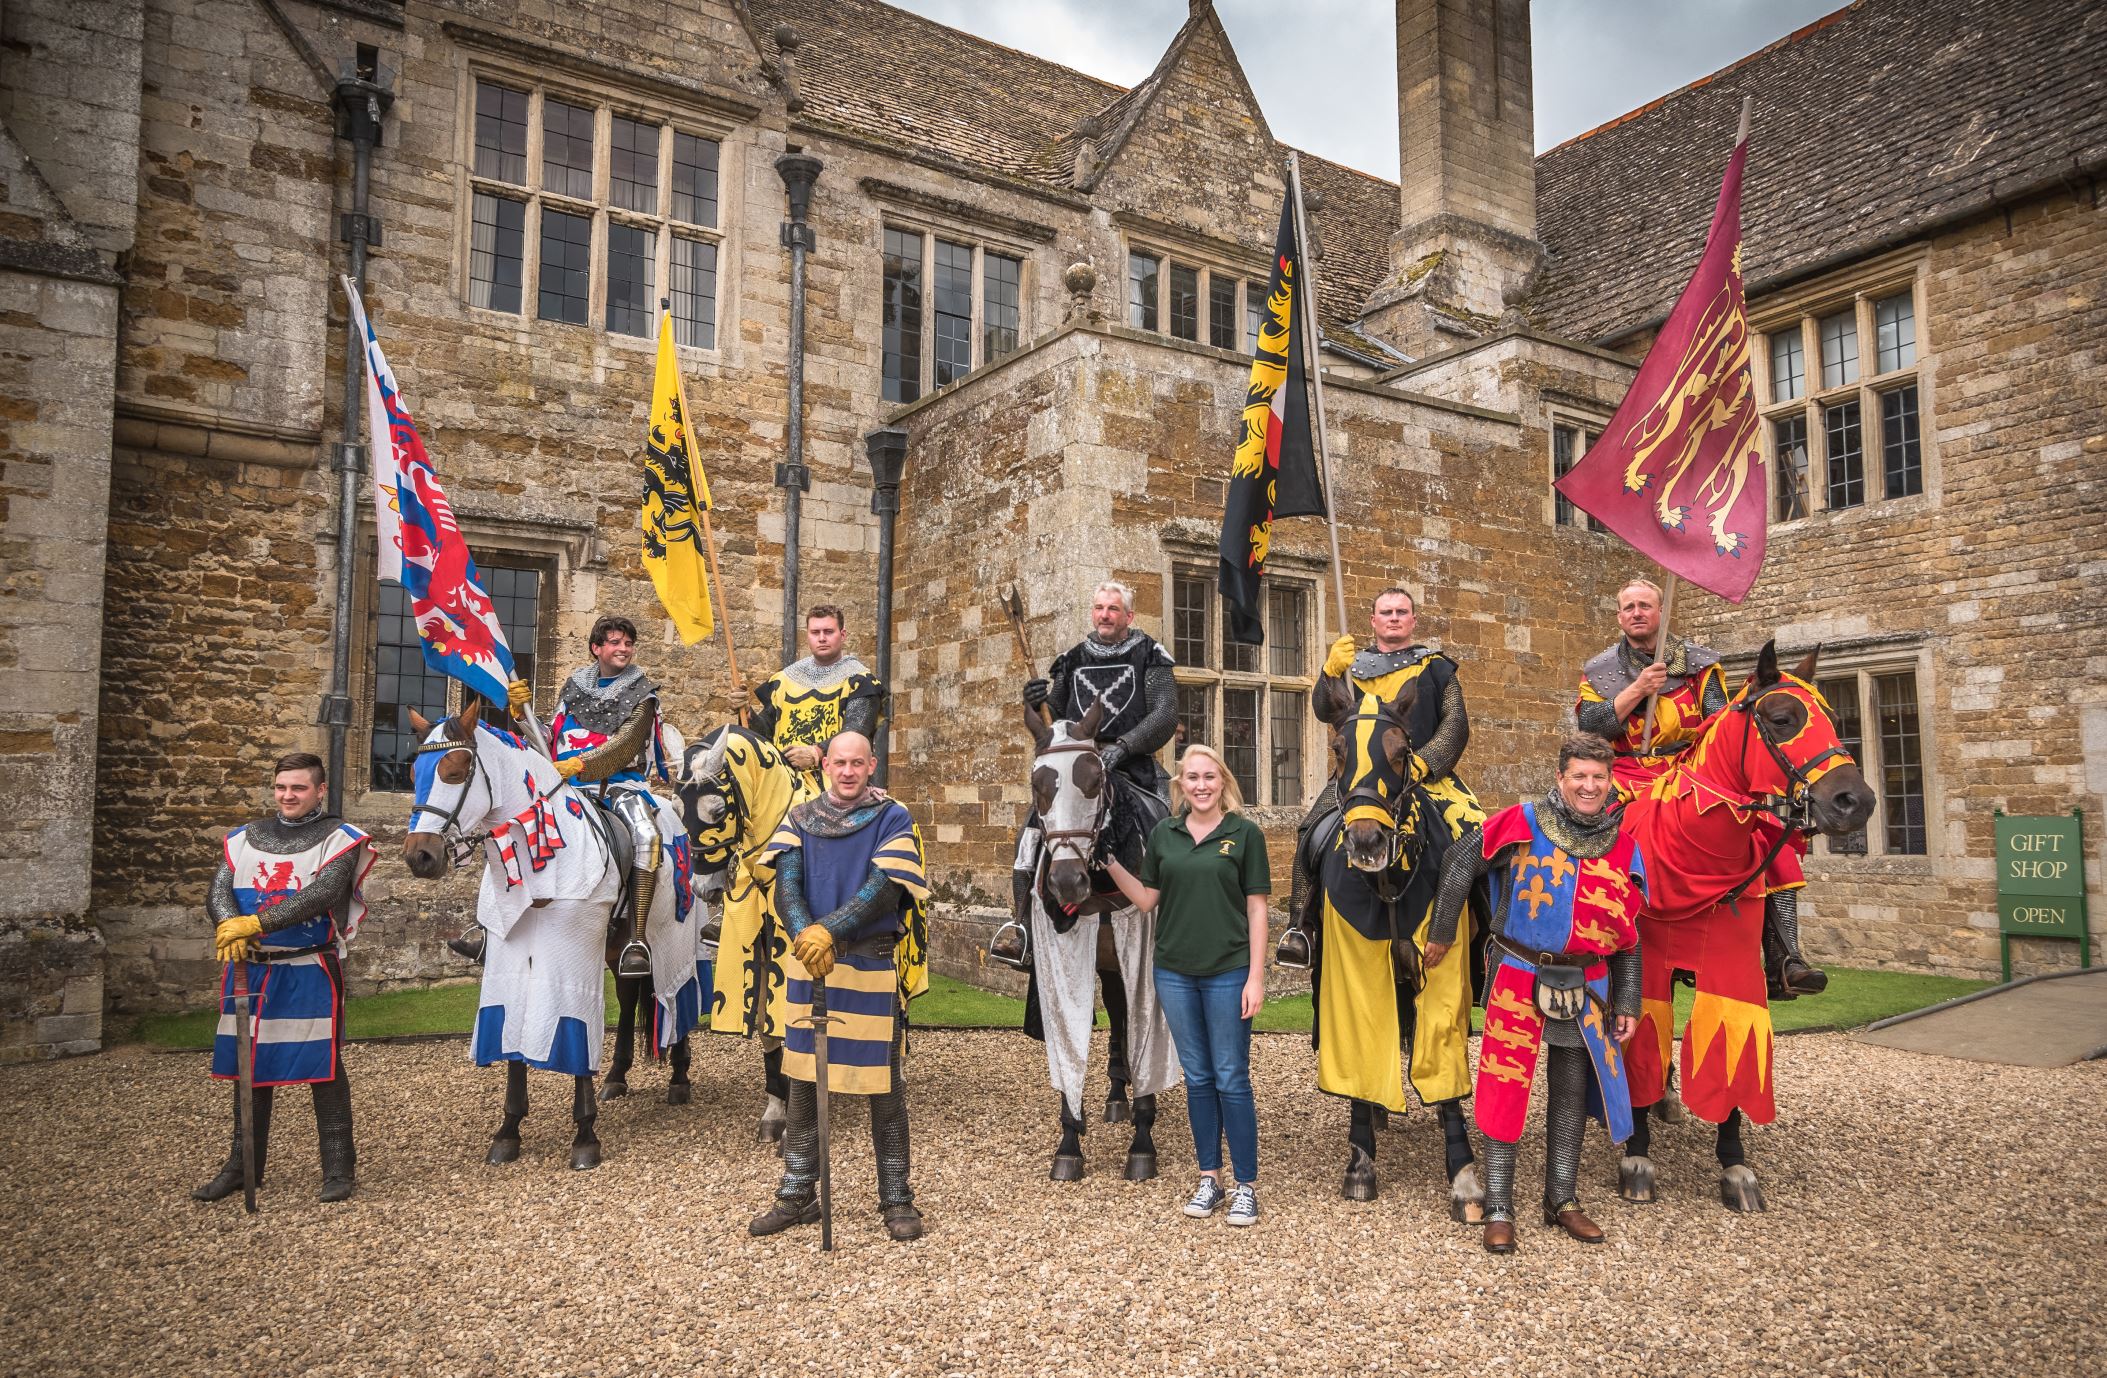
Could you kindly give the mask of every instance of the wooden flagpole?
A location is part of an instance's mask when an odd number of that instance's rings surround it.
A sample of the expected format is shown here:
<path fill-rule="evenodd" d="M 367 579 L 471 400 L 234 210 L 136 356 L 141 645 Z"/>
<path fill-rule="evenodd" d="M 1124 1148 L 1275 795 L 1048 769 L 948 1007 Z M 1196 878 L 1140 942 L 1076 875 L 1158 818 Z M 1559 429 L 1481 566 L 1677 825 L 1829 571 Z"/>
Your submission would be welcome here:
<path fill-rule="evenodd" d="M 729 673 L 734 683 L 735 697 L 733 712 L 735 719 L 743 725 L 747 721 L 748 693 L 737 660 L 731 621 L 723 594 L 723 582 L 719 572 L 715 537 L 709 506 L 703 505 L 698 508 L 704 539 L 704 546 L 711 584 L 711 596 L 716 605 L 718 618 L 725 640 Z M 683 441 L 691 471 L 691 502 L 693 498 L 694 474 L 700 463 L 695 450 L 693 416 L 685 391 L 685 374 L 679 363 L 676 340 L 675 367 L 676 391 L 682 414 Z M 662 298 L 662 311 L 670 313 L 670 300 Z"/>
<path fill-rule="evenodd" d="M 1664 662 L 1673 604 L 1679 579 L 1675 573 L 1668 572 L 1662 595 L 1653 664 L 1658 665 Z M 1658 691 L 1648 696 L 1645 709 L 1646 717 L 1642 742 L 1642 752 L 1650 751 L 1653 740 Z M 1751 127 L 1753 96 L 1745 96 L 1741 109 L 1734 147 L 1739 148 L 1748 138 Z"/>
<path fill-rule="evenodd" d="M 1317 447 L 1323 485 L 1334 589 L 1339 619 L 1337 635 L 1347 634 L 1349 625 L 1337 528 L 1337 494 L 1329 458 L 1319 342 L 1321 338 L 1316 307 L 1317 296 L 1310 241 L 1307 232 L 1298 153 L 1291 149 L 1286 158 L 1294 207 L 1298 260 L 1302 277 L 1293 289 L 1303 315 L 1306 370 L 1311 384 L 1314 402 Z"/>

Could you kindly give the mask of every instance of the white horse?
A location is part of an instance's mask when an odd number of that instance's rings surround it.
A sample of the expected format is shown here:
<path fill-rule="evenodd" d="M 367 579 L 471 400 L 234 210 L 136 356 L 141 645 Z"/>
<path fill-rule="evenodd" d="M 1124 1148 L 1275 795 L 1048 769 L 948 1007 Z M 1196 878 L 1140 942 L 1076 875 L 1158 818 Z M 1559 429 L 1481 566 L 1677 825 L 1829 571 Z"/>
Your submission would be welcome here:
<path fill-rule="evenodd" d="M 478 921 L 488 932 L 481 998 L 472 1053 L 478 1066 L 507 1063 L 504 1117 L 487 1156 L 492 1164 L 511 1162 L 520 1154 L 519 1122 L 528 1114 L 526 1071 L 530 1066 L 574 1077 L 572 1168 L 589 1169 L 600 1163 L 593 1078 L 600 1068 L 606 1024 L 603 982 L 609 924 L 630 861 L 614 854 L 612 821 L 561 776 L 550 761 L 511 733 L 480 722 L 480 701 L 436 726 L 412 713 L 413 725 L 426 734 L 414 768 L 416 799 L 403 853 L 413 875 L 431 880 L 482 851 L 486 862 L 478 902 Z M 702 915 L 689 912 L 686 837 L 672 807 L 659 800 L 661 838 L 637 840 L 666 849 L 664 864 L 644 930 L 651 950 L 658 1048 L 673 1049 L 678 1077 L 685 1083 L 686 1035 L 699 1021 L 702 1002 L 697 950 Z"/>

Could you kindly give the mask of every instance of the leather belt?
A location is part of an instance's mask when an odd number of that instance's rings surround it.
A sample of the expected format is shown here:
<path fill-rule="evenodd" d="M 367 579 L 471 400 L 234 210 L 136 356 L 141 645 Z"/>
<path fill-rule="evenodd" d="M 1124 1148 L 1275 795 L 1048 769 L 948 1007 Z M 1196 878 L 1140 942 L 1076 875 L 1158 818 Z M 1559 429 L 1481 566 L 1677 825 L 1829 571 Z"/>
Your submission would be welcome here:
<path fill-rule="evenodd" d="M 334 950 L 334 942 L 326 942 L 321 944 L 295 949 L 283 949 L 264 947 L 259 948 L 259 955 L 246 959 L 252 961 L 266 964 L 291 960 Z"/>
<path fill-rule="evenodd" d="M 1553 952 L 1526 948 L 1509 940 L 1502 934 L 1491 935 L 1490 942 L 1505 953 L 1536 966 L 1559 966 L 1584 967 L 1606 960 L 1606 954 L 1594 953 Z"/>

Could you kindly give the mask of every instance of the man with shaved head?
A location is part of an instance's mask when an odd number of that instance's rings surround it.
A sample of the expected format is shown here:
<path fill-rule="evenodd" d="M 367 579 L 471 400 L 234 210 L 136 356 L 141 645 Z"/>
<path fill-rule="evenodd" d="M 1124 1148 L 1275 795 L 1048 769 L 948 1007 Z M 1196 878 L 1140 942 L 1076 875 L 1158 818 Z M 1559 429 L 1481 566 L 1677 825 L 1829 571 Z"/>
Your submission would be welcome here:
<path fill-rule="evenodd" d="M 785 1167 L 773 1206 L 750 1222 L 750 1233 L 760 1237 L 819 1220 L 815 1037 L 811 1024 L 815 981 L 823 985 L 826 1012 L 837 1021 L 829 1027 L 828 1085 L 831 1093 L 870 1096 L 880 1210 L 888 1236 L 902 1242 L 920 1237 L 923 1228 L 909 1182 L 909 1132 L 902 1070 L 905 996 L 902 977 L 926 942 L 923 910 L 927 889 L 920 837 L 906 808 L 869 784 L 876 760 L 868 737 L 846 730 L 829 740 L 819 762 L 828 786 L 824 793 L 790 809 L 754 869 L 774 877 L 777 911 L 793 943 L 785 961 L 789 1018 L 782 1069 L 790 1081 L 783 1154 Z"/>

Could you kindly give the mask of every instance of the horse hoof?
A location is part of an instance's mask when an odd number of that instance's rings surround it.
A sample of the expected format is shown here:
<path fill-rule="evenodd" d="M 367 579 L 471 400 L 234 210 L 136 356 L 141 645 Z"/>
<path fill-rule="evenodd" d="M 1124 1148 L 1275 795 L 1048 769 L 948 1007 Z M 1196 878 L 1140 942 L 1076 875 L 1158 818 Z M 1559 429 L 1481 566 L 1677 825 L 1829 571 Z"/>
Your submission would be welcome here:
<path fill-rule="evenodd" d="M 503 1165 L 516 1161 L 521 1153 L 521 1141 L 515 1137 L 500 1137 L 494 1139 L 486 1156 L 486 1162 L 490 1165 Z"/>
<path fill-rule="evenodd" d="M 1652 1109 L 1654 1116 L 1664 1123 L 1677 1124 L 1685 1122 L 1688 1118 L 1688 1112 L 1680 1098 L 1671 1088 Z"/>
<path fill-rule="evenodd" d="M 669 1086 L 667 1093 L 667 1103 L 671 1105 L 685 1105 L 691 1102 L 692 1093 L 690 1084 L 682 1083 L 677 1083 Z"/>
<path fill-rule="evenodd" d="M 1131 1182 L 1142 1182 L 1153 1180 L 1157 1175 L 1156 1155 L 1152 1152 L 1131 1152 L 1126 1159 L 1124 1170 L 1124 1180 Z"/>
<path fill-rule="evenodd" d="M 621 1080 L 610 1078 L 603 1083 L 598 1096 L 599 1100 L 604 1102 L 625 1096 L 630 1092 L 626 1080 Z"/>
<path fill-rule="evenodd" d="M 1130 1104 L 1125 1098 L 1108 1098 L 1103 1108 L 1102 1121 L 1107 1124 L 1130 1122 L 1132 1118 Z"/>
<path fill-rule="evenodd" d="M 1390 1127 L 1390 1113 L 1386 1107 L 1378 1105 L 1372 1107 L 1372 1120 L 1373 1128 L 1378 1131 L 1387 1131 Z"/>
<path fill-rule="evenodd" d="M 1460 1169 L 1451 1181 L 1450 1213 L 1453 1222 L 1471 1225 L 1482 1225 L 1485 1221 L 1483 1192 L 1474 1164 L 1468 1164 Z"/>
<path fill-rule="evenodd" d="M 1768 1209 L 1755 1173 L 1743 1163 L 1724 1169 L 1720 1181 L 1721 1200 L 1729 1209 L 1739 1213 L 1762 1213 Z"/>
<path fill-rule="evenodd" d="M 1349 1201 L 1368 1202 L 1377 1199 L 1378 1184 L 1374 1160 L 1357 1146 L 1350 1149 L 1349 1163 L 1345 1171 L 1342 1187 L 1342 1196 Z"/>
<path fill-rule="evenodd" d="M 597 1140 L 574 1143 L 569 1160 L 570 1167 L 575 1170 L 589 1170 L 601 1165 L 601 1147 Z"/>
<path fill-rule="evenodd" d="M 1080 1182 L 1084 1176 L 1084 1161 L 1080 1155 L 1057 1154 L 1053 1161 L 1049 1176 L 1053 1182 Z"/>
<path fill-rule="evenodd" d="M 1623 1156 L 1619 1164 L 1619 1197 L 1627 1202 L 1644 1204 L 1656 1202 L 1656 1185 L 1655 1168 L 1648 1156 Z"/>

